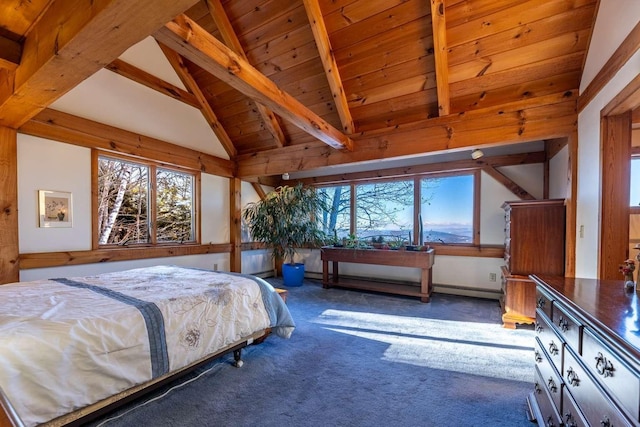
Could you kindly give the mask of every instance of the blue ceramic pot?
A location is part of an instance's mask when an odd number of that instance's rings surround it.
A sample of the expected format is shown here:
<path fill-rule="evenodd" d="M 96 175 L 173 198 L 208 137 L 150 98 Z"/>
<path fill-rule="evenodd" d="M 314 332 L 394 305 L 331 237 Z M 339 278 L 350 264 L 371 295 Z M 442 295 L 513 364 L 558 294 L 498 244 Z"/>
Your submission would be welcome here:
<path fill-rule="evenodd" d="M 282 266 L 283 284 L 288 287 L 302 286 L 304 278 L 305 269 L 303 263 L 284 263 Z"/>

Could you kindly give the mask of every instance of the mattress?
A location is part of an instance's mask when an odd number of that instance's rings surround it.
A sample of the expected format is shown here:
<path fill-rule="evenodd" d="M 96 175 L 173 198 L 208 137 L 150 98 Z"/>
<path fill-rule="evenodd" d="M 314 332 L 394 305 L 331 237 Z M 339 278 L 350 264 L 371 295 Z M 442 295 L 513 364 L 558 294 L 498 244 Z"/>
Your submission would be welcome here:
<path fill-rule="evenodd" d="M 296 327 L 286 306 L 270 284 L 257 277 L 172 266 L 158 266 L 90 276 L 22 282 L 0 286 L 0 386 L 26 426 L 40 424 L 184 367 L 256 332 L 268 328 L 281 337 L 288 338 Z"/>

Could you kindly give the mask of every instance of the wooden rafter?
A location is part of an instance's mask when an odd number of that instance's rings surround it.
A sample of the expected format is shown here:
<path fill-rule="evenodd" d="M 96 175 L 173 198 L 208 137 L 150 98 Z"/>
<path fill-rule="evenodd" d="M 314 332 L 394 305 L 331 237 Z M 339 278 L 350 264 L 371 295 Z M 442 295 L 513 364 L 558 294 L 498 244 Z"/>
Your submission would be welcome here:
<path fill-rule="evenodd" d="M 582 111 L 599 92 L 640 48 L 640 23 L 639 21 L 622 43 L 611 56 L 580 96 L 578 100 L 578 112 Z"/>
<path fill-rule="evenodd" d="M 445 6 L 444 0 L 431 0 L 431 13 L 433 33 L 434 53 L 436 67 L 436 71 L 435 69 L 438 100 L 438 110 L 440 116 L 447 116 L 450 112 L 450 103 L 449 80 L 446 33 Z"/>
<path fill-rule="evenodd" d="M 545 145 L 545 151 L 547 154 L 547 158 L 550 159 L 556 155 L 560 151 L 568 144 L 568 138 L 561 138 L 549 139 L 544 141 Z"/>
<path fill-rule="evenodd" d="M 22 54 L 22 45 L 15 41 L 5 37 L 0 36 L 0 68 L 6 68 L 12 70 L 16 69 L 20 63 L 21 58 Z"/>
<path fill-rule="evenodd" d="M 108 0 L 88 2 L 75 2 L 55 0 L 29 32 L 24 44 L 20 63 L 15 72 L 13 85 L 0 85 L 0 125 L 15 128 L 19 127 L 44 108 L 123 53 L 128 48 L 141 40 L 178 14 L 195 4 L 198 0 Z"/>
<path fill-rule="evenodd" d="M 193 94 L 171 84 L 155 76 L 120 59 L 116 59 L 106 66 L 107 69 L 113 72 L 159 92 L 196 108 L 200 109 L 201 105 Z"/>
<path fill-rule="evenodd" d="M 252 186 L 262 201 L 263 200 L 264 200 L 266 196 L 266 193 L 263 188 L 261 184 L 254 182 L 253 181 Z"/>
<path fill-rule="evenodd" d="M 155 38 L 188 59 L 250 98 L 265 104 L 282 117 L 301 129 L 333 148 L 351 150 L 353 145 L 352 140 L 324 120 L 290 95 L 282 90 L 274 83 L 238 55 L 185 15 L 180 15 L 155 33 Z"/>
<path fill-rule="evenodd" d="M 464 115 L 453 114 L 407 125 L 361 135 L 354 139 L 355 148 L 353 152 L 331 151 L 321 144 L 285 147 L 281 149 L 267 150 L 257 153 L 238 156 L 238 176 L 247 179 L 254 176 L 273 175 L 303 170 L 308 170 L 349 163 L 416 155 L 433 154 L 447 150 L 477 147 L 480 140 L 483 145 L 500 145 L 545 139 L 551 139 L 570 135 L 576 130 L 575 111 L 575 98 L 565 101 L 547 105 L 540 105 L 539 101 L 531 100 L 470 112 Z"/>
<path fill-rule="evenodd" d="M 342 125 L 343 131 L 347 134 L 353 134 L 355 129 L 354 124 L 335 58 L 332 50 L 330 41 L 321 10 L 317 0 L 304 0 L 304 6 L 307 14 L 317 47 L 332 94 Z"/>
<path fill-rule="evenodd" d="M 209 12 L 222 36 L 222 38 L 225 44 L 248 62 L 248 59 L 241 44 L 221 3 L 220 0 L 206 0 L 206 2 Z M 267 130 L 271 133 L 278 147 L 286 146 L 286 139 L 281 127 L 274 113 L 269 108 L 258 102 L 254 101 L 257 109 Z"/>
<path fill-rule="evenodd" d="M 214 133 L 217 137 L 230 158 L 235 158 L 237 151 L 233 143 L 211 107 L 204 94 L 189 71 L 183 59 L 179 54 L 163 44 L 159 42 L 159 46 L 185 86 L 197 99 L 202 113 Z"/>
<path fill-rule="evenodd" d="M 414 175 L 454 171 L 463 171 L 481 169 L 485 167 L 494 167 L 528 164 L 539 163 L 543 163 L 546 157 L 545 152 L 534 152 L 532 153 L 516 154 L 500 156 L 484 157 L 480 160 L 461 160 L 446 162 L 440 162 L 393 168 L 380 169 L 369 171 L 313 177 L 313 178 L 300 179 L 296 180 L 305 184 L 338 184 L 346 182 L 363 181 L 370 181 L 378 179 L 384 179 Z"/>
<path fill-rule="evenodd" d="M 483 167 L 482 170 L 504 186 L 509 190 L 515 195 L 520 198 L 524 200 L 535 200 L 535 197 L 530 194 L 523 188 L 505 175 L 494 167 L 486 165 L 488 166 Z"/>
<path fill-rule="evenodd" d="M 45 109 L 20 128 L 21 133 L 90 148 L 96 148 L 108 151 L 157 160 L 161 162 L 213 174 L 224 177 L 231 177 L 235 175 L 235 166 L 234 162 L 154 138 L 135 133 L 52 109 Z"/>

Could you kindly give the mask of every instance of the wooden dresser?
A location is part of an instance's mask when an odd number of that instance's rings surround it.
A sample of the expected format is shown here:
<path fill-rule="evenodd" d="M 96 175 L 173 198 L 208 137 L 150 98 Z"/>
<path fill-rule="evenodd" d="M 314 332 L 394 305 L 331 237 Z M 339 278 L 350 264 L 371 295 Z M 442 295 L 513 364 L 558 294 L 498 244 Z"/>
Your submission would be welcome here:
<path fill-rule="evenodd" d="M 506 201 L 502 206 L 505 212 L 505 251 L 504 256 L 505 264 L 502 268 L 502 286 L 503 296 L 501 302 L 503 309 L 503 326 L 507 328 L 515 328 L 518 323 L 533 323 L 535 319 L 535 286 L 528 276 L 532 274 L 541 274 L 564 275 L 565 225 L 565 208 L 563 199 L 551 199 L 549 200 L 519 201 Z"/>
<path fill-rule="evenodd" d="M 532 416 L 540 426 L 640 426 L 640 306 L 637 292 L 626 292 L 622 281 L 604 281 L 593 279 L 579 279 L 542 275 L 533 275 L 537 294 L 535 356 L 535 387 L 528 400 Z"/>

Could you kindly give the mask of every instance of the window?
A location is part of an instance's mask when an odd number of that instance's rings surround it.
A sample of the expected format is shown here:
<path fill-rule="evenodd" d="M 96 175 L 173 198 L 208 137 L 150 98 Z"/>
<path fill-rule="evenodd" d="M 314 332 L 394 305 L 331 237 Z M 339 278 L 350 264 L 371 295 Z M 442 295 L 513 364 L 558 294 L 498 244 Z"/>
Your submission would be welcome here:
<path fill-rule="evenodd" d="M 338 238 L 347 237 L 350 233 L 350 220 L 351 216 L 350 212 L 351 186 L 340 186 L 324 187 L 318 188 L 319 195 L 324 198 L 326 205 L 329 209 L 320 213 L 319 218 L 321 222 L 322 230 L 329 235 L 334 235 Z"/>
<path fill-rule="evenodd" d="M 413 230 L 414 194 L 414 180 L 409 180 L 381 182 L 356 185 L 356 233 L 359 237 L 388 236 L 386 237 L 396 236 L 404 238 L 408 241 Z"/>
<path fill-rule="evenodd" d="M 376 237 L 381 236 L 388 240 L 401 240 L 414 243 L 457 244 L 469 245 L 478 243 L 474 238 L 479 235 L 476 230 L 479 214 L 479 206 L 476 206 L 477 172 L 438 174 L 419 177 L 351 184 L 342 186 L 322 187 L 318 189 L 326 198 L 328 209 L 320 215 L 324 231 L 331 235 L 336 234 L 339 239 L 353 233 L 359 238 Z"/>
<path fill-rule="evenodd" d="M 196 242 L 195 212 L 195 190 L 196 174 L 179 170 L 160 167 L 150 162 L 134 161 L 100 155 L 98 159 L 97 188 L 97 233 L 99 245 L 123 245 Z"/>
<path fill-rule="evenodd" d="M 640 158 L 636 157 L 631 158 L 631 174 L 630 197 L 630 206 L 635 207 L 640 206 L 640 187 L 632 184 L 640 182 Z"/>
<path fill-rule="evenodd" d="M 420 214 L 422 223 L 423 242 L 442 243 L 453 243 L 472 244 L 474 235 L 474 174 L 465 175 L 434 177 L 428 177 L 420 180 L 421 198 Z"/>

